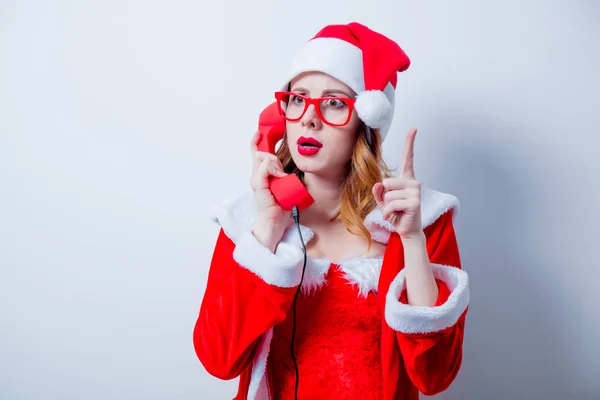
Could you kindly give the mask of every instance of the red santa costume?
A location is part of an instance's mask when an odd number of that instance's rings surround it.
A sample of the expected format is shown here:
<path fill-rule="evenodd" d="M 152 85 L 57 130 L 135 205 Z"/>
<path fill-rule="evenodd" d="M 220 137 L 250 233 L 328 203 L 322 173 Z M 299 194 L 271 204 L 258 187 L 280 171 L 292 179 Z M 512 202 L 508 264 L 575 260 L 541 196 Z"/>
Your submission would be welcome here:
<path fill-rule="evenodd" d="M 349 399 L 418 400 L 418 391 L 430 395 L 443 391 L 452 383 L 461 366 L 464 326 L 469 300 L 468 275 L 462 270 L 453 224 L 460 205 L 456 197 L 423 187 L 421 194 L 421 212 L 427 250 L 439 290 L 437 302 L 433 307 L 411 306 L 407 301 L 402 241 L 391 223 L 382 219 L 381 211 L 376 207 L 363 221 L 375 241 L 386 244 L 384 257 L 355 257 L 335 262 L 325 259 L 308 259 L 297 303 L 297 321 L 294 351 L 300 376 L 298 399 Z M 207 285 L 193 334 L 195 351 L 207 371 L 220 379 L 240 378 L 236 399 L 263 400 L 293 399 L 296 376 L 290 353 L 292 326 L 292 302 L 301 280 L 304 256 L 296 225 L 291 221 L 274 253 L 262 245 L 251 232 L 256 216 L 253 194 L 248 192 L 225 200 L 215 208 L 214 217 L 220 228 L 210 267 Z M 367 125 L 379 129 L 384 138 L 391 123 L 396 72 L 408 68 L 407 56 L 392 42 L 360 24 L 328 26 L 308 42 L 294 61 L 290 78 L 304 71 L 323 71 L 335 77 L 357 91 L 357 113 Z M 373 78 L 366 78 L 378 63 L 393 69 L 386 80 L 377 84 Z M 299 225 L 306 245 L 314 237 L 309 227 Z"/>

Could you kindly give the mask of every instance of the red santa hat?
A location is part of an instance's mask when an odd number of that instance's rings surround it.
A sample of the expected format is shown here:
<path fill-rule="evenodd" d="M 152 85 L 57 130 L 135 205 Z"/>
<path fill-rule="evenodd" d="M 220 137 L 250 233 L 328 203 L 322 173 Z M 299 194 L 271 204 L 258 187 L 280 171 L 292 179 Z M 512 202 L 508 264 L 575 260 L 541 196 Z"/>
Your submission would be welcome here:
<path fill-rule="evenodd" d="M 395 102 L 395 92 L 397 81 L 397 72 L 405 71 L 410 65 L 410 59 L 396 42 L 356 21 L 345 25 L 328 25 L 322 29 L 301 48 L 294 58 L 286 77 L 285 86 L 300 73 L 311 71 L 323 72 L 344 83 L 357 93 L 355 109 L 360 119 L 369 127 L 379 129 L 382 141 L 389 130 L 393 118 Z"/>

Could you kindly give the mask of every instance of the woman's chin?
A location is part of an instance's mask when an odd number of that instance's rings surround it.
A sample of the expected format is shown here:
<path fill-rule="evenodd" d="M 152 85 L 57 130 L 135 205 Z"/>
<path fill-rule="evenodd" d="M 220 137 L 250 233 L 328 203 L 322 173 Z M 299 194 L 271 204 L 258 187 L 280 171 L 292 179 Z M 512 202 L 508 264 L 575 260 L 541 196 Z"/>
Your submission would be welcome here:
<path fill-rule="evenodd" d="M 329 157 L 325 154 L 319 154 L 308 156 L 304 156 L 297 153 L 296 154 L 292 154 L 292 156 L 294 163 L 299 169 L 305 173 L 309 173 L 318 174 L 327 173 L 336 168 L 332 163 L 333 159 Z"/>
<path fill-rule="evenodd" d="M 315 161 L 317 160 L 305 159 L 304 157 L 300 156 L 297 160 L 294 161 L 296 166 L 298 167 L 298 169 L 305 173 L 312 173 L 319 172 L 322 168 L 322 167 L 321 163 L 317 162 Z"/>

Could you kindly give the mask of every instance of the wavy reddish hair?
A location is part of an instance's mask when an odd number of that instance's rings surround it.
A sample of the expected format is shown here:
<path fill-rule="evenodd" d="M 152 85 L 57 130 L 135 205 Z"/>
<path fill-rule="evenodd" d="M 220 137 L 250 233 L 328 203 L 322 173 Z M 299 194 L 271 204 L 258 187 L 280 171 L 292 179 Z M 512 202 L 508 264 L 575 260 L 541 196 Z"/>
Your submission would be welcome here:
<path fill-rule="evenodd" d="M 390 177 L 392 171 L 383 160 L 381 148 L 381 138 L 378 130 L 371 129 L 361 123 L 351 159 L 348 164 L 346 176 L 342 186 L 341 205 L 338 214 L 331 219 L 333 221 L 339 218 L 351 233 L 362 235 L 368 240 L 369 250 L 373 239 L 363 223 L 366 216 L 377 206 L 372 191 L 373 185 L 385 178 Z M 277 149 L 276 154 L 282 164 L 284 171 L 289 174 L 294 172 L 304 184 L 304 173 L 297 168 L 287 145 L 282 145 Z M 282 144 L 287 143 L 287 136 L 283 137 Z"/>

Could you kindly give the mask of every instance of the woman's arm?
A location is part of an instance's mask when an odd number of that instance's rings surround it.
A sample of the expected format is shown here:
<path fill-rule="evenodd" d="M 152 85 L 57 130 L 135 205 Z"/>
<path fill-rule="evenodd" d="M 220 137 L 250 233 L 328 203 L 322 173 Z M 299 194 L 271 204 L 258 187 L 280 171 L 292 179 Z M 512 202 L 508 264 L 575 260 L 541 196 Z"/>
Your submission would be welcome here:
<path fill-rule="evenodd" d="M 296 288 L 300 282 L 303 254 L 297 247 L 286 243 L 278 243 L 275 253 L 262 244 L 252 232 L 242 234 L 235 244 L 221 228 L 216 244 L 210 267 L 207 285 L 193 333 L 193 342 L 196 353 L 201 362 L 210 374 L 221 379 L 232 379 L 238 376 L 251 365 L 256 345 L 263 334 L 278 323 L 284 320 L 288 309 L 292 303 Z"/>
<path fill-rule="evenodd" d="M 408 301 L 409 305 L 430 307 L 435 305 L 439 292 L 438 285 L 434 276 L 433 270 L 427 250 L 425 233 L 421 233 L 410 237 L 405 237 L 401 238 L 404 251 L 405 266 L 406 274 L 406 284 Z"/>
<path fill-rule="evenodd" d="M 412 289 L 417 291 L 420 274 L 429 266 L 425 265 L 408 265 L 412 262 L 422 260 L 421 255 L 411 259 L 405 258 L 405 254 L 411 255 L 412 250 L 404 251 L 402 241 L 397 233 L 391 234 L 384 260 L 384 268 L 394 269 L 398 265 L 400 270 L 391 283 L 386 297 L 385 316 L 387 324 L 396 331 L 396 335 L 408 374 L 415 386 L 424 394 L 431 395 L 438 393 L 449 387 L 459 371 L 462 361 L 462 348 L 465 320 L 469 301 L 468 276 L 461 268 L 459 253 L 452 221 L 452 211 L 448 211 L 433 224 L 425 229 L 426 249 L 432 274 L 436 282 L 437 295 L 433 306 L 412 305 L 409 299 L 408 286 L 412 277 Z"/>

